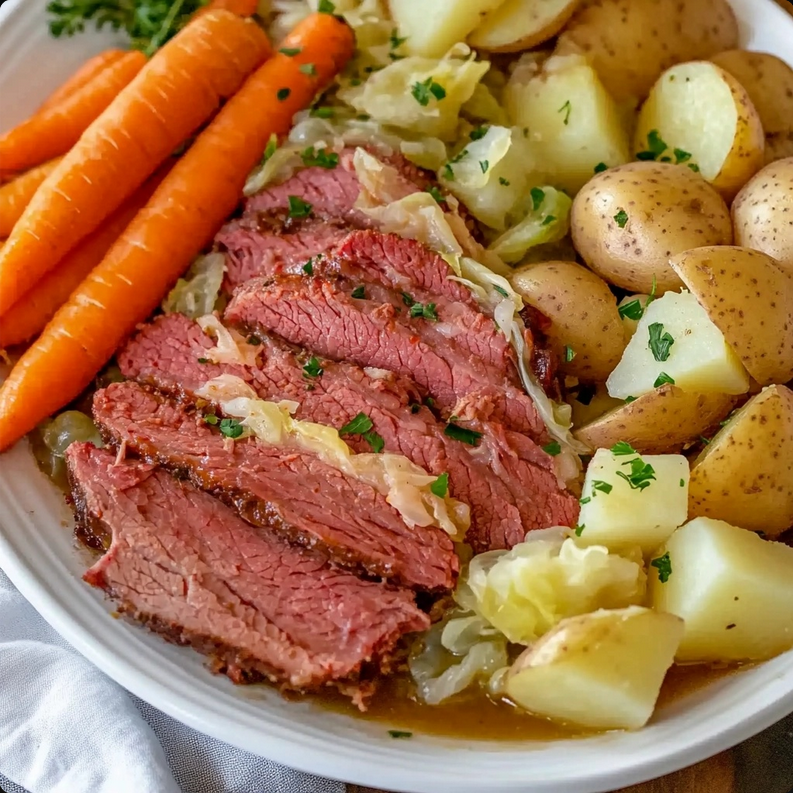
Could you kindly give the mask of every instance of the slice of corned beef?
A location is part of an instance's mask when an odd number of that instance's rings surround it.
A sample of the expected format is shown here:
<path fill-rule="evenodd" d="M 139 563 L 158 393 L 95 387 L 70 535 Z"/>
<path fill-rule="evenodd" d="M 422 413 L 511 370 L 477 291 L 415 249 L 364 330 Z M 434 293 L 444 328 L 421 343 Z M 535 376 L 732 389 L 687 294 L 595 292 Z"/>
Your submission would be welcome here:
<path fill-rule="evenodd" d="M 383 495 L 370 486 L 320 461 L 316 456 L 296 450 L 266 446 L 251 438 L 234 441 L 223 436 L 218 427 L 209 425 L 202 416 L 129 382 L 114 384 L 94 395 L 94 417 L 106 440 L 191 480 L 197 487 L 221 499 L 252 525 L 267 529 L 300 546 L 315 548 L 340 565 L 422 589 L 441 591 L 453 587 L 459 564 L 450 537 L 435 527 L 408 527 Z"/>
<path fill-rule="evenodd" d="M 361 579 L 330 566 L 320 555 L 291 546 L 248 525 L 217 500 L 157 468 L 135 460 L 116 464 L 114 453 L 76 442 L 66 452 L 78 521 L 113 538 L 108 551 L 85 574 L 86 581 L 107 591 L 119 604 L 120 610 L 160 631 L 177 643 L 191 645 L 213 657 L 216 668 L 236 682 L 252 682 L 263 677 L 293 690 L 311 690 L 334 683 L 358 699 L 366 690 L 358 685 L 388 663 L 398 641 L 404 634 L 429 628 L 429 618 L 416 607 L 412 593 Z"/>
<path fill-rule="evenodd" d="M 552 469 L 552 459 L 525 437 L 486 422 L 476 427 L 484 434 L 477 449 L 444 435 L 444 425 L 421 402 L 413 382 L 384 371 L 367 372 L 354 364 L 318 360 L 322 375 L 310 378 L 303 370 L 308 357 L 265 337 L 258 366 L 199 363 L 213 343 L 195 323 L 180 315 L 163 316 L 141 329 L 117 357 L 123 375 L 174 395 L 191 397 L 208 380 L 226 373 L 237 376 L 253 387 L 262 399 L 298 401 L 300 405 L 297 417 L 340 428 L 361 412 L 372 420 L 374 429 L 384 440 L 385 450 L 402 454 L 437 477 L 448 472 L 451 495 L 471 506 L 471 526 L 467 538 L 479 551 L 507 548 L 523 540 L 526 531 L 556 525 L 573 525 L 577 511 L 575 499 L 560 489 Z M 370 451 L 368 443 L 359 436 L 345 436 L 345 440 L 357 451 Z"/>
<path fill-rule="evenodd" d="M 227 308 L 226 319 L 232 323 L 273 333 L 290 342 L 307 348 L 333 360 L 350 360 L 360 365 L 386 369 L 412 378 L 436 399 L 440 407 L 463 418 L 501 421 L 510 428 L 541 440 L 546 439 L 546 430 L 532 401 L 503 368 L 482 361 L 487 355 L 478 333 L 468 336 L 464 345 L 456 337 L 457 325 L 447 337 L 429 318 L 411 317 L 408 305 L 395 306 L 394 292 L 388 303 L 352 297 L 353 286 L 344 280 L 336 282 L 310 277 L 284 276 L 269 280 L 254 280 L 240 288 Z M 472 353 L 472 348 L 481 351 L 482 357 Z"/>

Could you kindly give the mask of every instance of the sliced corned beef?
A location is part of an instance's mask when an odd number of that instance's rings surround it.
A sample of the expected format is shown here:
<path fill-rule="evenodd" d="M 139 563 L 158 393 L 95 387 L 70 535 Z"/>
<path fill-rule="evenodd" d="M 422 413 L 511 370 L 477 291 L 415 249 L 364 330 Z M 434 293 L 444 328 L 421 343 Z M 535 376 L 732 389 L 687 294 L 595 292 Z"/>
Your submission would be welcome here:
<path fill-rule="evenodd" d="M 85 574 L 86 581 L 107 591 L 119 604 L 120 610 L 160 631 L 177 643 L 191 645 L 213 657 L 217 669 L 239 683 L 265 678 L 294 690 L 312 690 L 333 683 L 360 701 L 366 692 L 365 680 L 388 663 L 398 641 L 404 634 L 429 628 L 429 618 L 416 607 L 412 593 L 365 580 L 330 566 L 320 555 L 288 545 L 271 534 L 252 528 L 216 499 L 146 463 L 130 460 L 117 465 L 114 453 L 77 442 L 69 448 L 66 455 L 79 521 L 113 538 L 108 551 Z"/>
<path fill-rule="evenodd" d="M 129 382 L 112 384 L 94 396 L 94 418 L 106 440 L 189 479 L 200 488 L 222 499 L 252 525 L 266 528 L 296 544 L 316 549 L 341 565 L 426 590 L 448 590 L 453 586 L 459 564 L 449 535 L 434 527 L 409 527 L 376 489 L 335 469 L 309 453 L 266 446 L 251 438 L 232 441 L 204 421 L 203 417 Z"/>
<path fill-rule="evenodd" d="M 376 432 L 384 439 L 386 451 L 401 453 L 436 476 L 448 472 L 451 494 L 470 505 L 472 522 L 467 538 L 479 550 L 506 548 L 522 541 L 527 530 L 573 523 L 577 511 L 574 498 L 559 489 L 550 458 L 526 437 L 503 432 L 498 425 L 485 423 L 477 428 L 484 433 L 477 450 L 445 435 L 444 426 L 423 404 L 412 382 L 391 373 L 367 372 L 356 365 L 321 360 L 322 375 L 308 378 L 303 369 L 307 357 L 265 337 L 259 366 L 200 364 L 212 342 L 194 322 L 180 315 L 163 316 L 141 329 L 117 357 L 124 375 L 172 394 L 190 396 L 208 380 L 223 374 L 233 374 L 251 385 L 263 399 L 298 401 L 301 406 L 296 416 L 339 428 L 363 411 L 372 421 Z M 357 451 L 369 451 L 368 443 L 359 436 L 345 436 L 345 440 Z"/>
<path fill-rule="evenodd" d="M 360 365 L 386 369 L 412 378 L 435 398 L 441 407 L 462 417 L 501 421 L 511 429 L 542 439 L 546 437 L 546 430 L 532 401 L 504 368 L 485 363 L 472 349 L 486 353 L 476 327 L 464 345 L 454 337 L 457 327 L 447 336 L 429 318 L 411 318 L 408 306 L 396 307 L 393 294 L 389 303 L 352 297 L 349 282 L 336 282 L 308 277 L 284 276 L 268 280 L 254 280 L 240 288 L 227 308 L 226 319 L 232 323 L 271 332 L 289 341 L 336 360 L 350 360 Z"/>

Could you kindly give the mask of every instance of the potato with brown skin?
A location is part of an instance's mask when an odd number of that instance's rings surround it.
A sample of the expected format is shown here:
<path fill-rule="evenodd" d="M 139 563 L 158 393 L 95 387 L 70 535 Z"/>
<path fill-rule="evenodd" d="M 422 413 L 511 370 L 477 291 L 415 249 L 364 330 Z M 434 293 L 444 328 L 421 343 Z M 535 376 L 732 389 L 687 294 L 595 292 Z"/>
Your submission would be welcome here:
<path fill-rule="evenodd" d="M 693 462 L 689 490 L 689 517 L 708 517 L 726 521 L 741 528 L 764 532 L 774 538 L 793 525 L 793 479 L 790 474 L 793 469 L 793 392 L 784 386 L 776 385 L 765 389 L 739 410 Z"/>
<path fill-rule="evenodd" d="M 793 157 L 771 163 L 759 172 L 739 193 L 732 206 L 732 213 L 736 242 L 740 246 L 760 251 L 774 258 L 789 275 L 793 276 Z"/>
<path fill-rule="evenodd" d="M 669 265 L 670 257 L 694 247 L 710 245 L 730 245 L 734 237 L 729 210 L 721 196 L 700 176 L 685 166 L 652 162 L 637 162 L 610 169 L 598 174 L 585 185 L 573 202 L 571 224 L 574 245 L 589 267 L 607 281 L 632 292 L 650 294 L 655 280 L 658 295 L 681 288 L 682 282 Z"/>
<path fill-rule="evenodd" d="M 558 53 L 583 52 L 587 54 L 608 90 L 617 101 L 635 104 L 644 99 L 661 73 L 674 64 L 697 59 L 706 59 L 719 52 L 737 47 L 739 40 L 737 20 L 727 0 L 678 0 L 674 4 L 664 0 L 593 0 L 576 13 L 559 39 L 557 49 Z"/>
<path fill-rule="evenodd" d="M 612 448 L 618 441 L 626 441 L 639 452 L 645 454 L 665 454 L 679 452 L 686 446 L 717 426 L 729 413 L 736 403 L 736 397 L 720 394 L 701 394 L 686 392 L 673 385 L 665 385 L 603 415 L 574 432 L 575 437 L 593 449 Z"/>
<path fill-rule="evenodd" d="M 793 281 L 774 259 L 760 252 L 738 247 L 723 246 L 700 248 L 685 252 L 671 259 L 670 264 L 721 332 L 754 380 L 761 386 L 790 381 L 793 376 L 793 322 L 790 317 L 793 304 Z"/>
<path fill-rule="evenodd" d="M 602 279 L 577 263 L 560 261 L 529 265 L 517 269 L 510 278 L 511 284 L 527 304 L 543 313 L 552 322 L 546 334 L 553 350 L 559 356 L 562 372 L 589 381 L 603 381 L 618 363 L 625 346 L 624 333 L 615 297 Z"/>
<path fill-rule="evenodd" d="M 710 60 L 729 73 L 745 88 L 760 117 L 766 138 L 765 162 L 770 163 L 783 158 L 793 157 L 793 68 L 772 54 L 742 50 L 729 50 L 713 56 Z"/>

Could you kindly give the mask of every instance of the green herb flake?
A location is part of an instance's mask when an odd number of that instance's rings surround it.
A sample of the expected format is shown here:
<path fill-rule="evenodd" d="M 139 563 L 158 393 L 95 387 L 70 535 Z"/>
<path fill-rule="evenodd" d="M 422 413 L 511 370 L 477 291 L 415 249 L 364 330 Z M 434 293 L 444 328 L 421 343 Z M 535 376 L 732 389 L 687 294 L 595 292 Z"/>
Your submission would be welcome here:
<path fill-rule="evenodd" d="M 664 327 L 662 323 L 653 323 L 648 327 L 649 335 L 649 341 L 648 345 L 656 361 L 663 362 L 669 360 L 671 348 L 674 343 L 674 339 L 669 333 L 664 331 Z"/>
<path fill-rule="evenodd" d="M 436 322 L 439 320 L 436 310 L 436 304 L 434 303 L 422 304 L 414 302 L 410 307 L 410 318 L 421 318 Z"/>
<path fill-rule="evenodd" d="M 550 215 L 548 215 L 543 221 L 541 225 L 546 226 L 551 224 L 557 220 L 556 216 Z"/>
<path fill-rule="evenodd" d="M 302 367 L 303 371 L 304 377 L 314 379 L 319 377 L 325 372 L 320 363 L 317 357 L 313 357 Z"/>
<path fill-rule="evenodd" d="M 681 164 L 687 162 L 692 158 L 692 154 L 686 151 L 679 148 L 674 148 L 675 164 Z"/>
<path fill-rule="evenodd" d="M 302 270 L 306 275 L 313 276 L 314 272 L 313 263 L 313 258 L 307 261 L 302 267 Z"/>
<path fill-rule="evenodd" d="M 289 218 L 307 218 L 311 216 L 312 212 L 312 205 L 297 196 L 292 195 L 288 196 L 289 210 Z"/>
<path fill-rule="evenodd" d="M 579 504 L 583 506 L 591 502 L 593 498 L 589 497 L 584 497 L 579 500 Z"/>
<path fill-rule="evenodd" d="M 336 168 L 339 163 L 339 155 L 324 148 L 319 149 L 317 152 L 313 146 L 304 150 L 301 154 L 301 159 L 306 166 L 318 166 L 330 170 Z"/>
<path fill-rule="evenodd" d="M 606 494 L 610 494 L 613 489 L 613 485 L 601 480 L 595 480 L 592 484 L 593 490 Z"/>
<path fill-rule="evenodd" d="M 681 488 L 685 487 L 685 480 L 682 478 L 681 478 L 679 483 Z"/>
<path fill-rule="evenodd" d="M 673 385 L 675 384 L 675 380 L 665 372 L 661 372 L 654 382 L 654 388 L 659 388 L 666 384 Z"/>
<path fill-rule="evenodd" d="M 570 117 L 572 106 L 570 100 L 567 100 L 563 106 L 557 111 L 564 114 L 563 122 L 565 126 L 569 125 Z"/>
<path fill-rule="evenodd" d="M 661 138 L 658 130 L 651 130 L 648 135 L 647 150 L 637 153 L 637 159 L 644 161 L 658 160 L 668 148 L 667 143 Z"/>
<path fill-rule="evenodd" d="M 621 456 L 634 455 L 638 452 L 628 443 L 623 441 L 619 441 L 611 448 L 611 452 L 616 456 Z"/>
<path fill-rule="evenodd" d="M 333 118 L 335 114 L 335 110 L 333 108 L 324 106 L 321 106 L 310 109 L 310 116 L 325 119 Z"/>
<path fill-rule="evenodd" d="M 431 492 L 436 496 L 440 498 L 445 498 L 448 493 L 448 485 L 449 477 L 448 473 L 444 472 L 435 481 L 431 483 L 430 488 Z"/>
<path fill-rule="evenodd" d="M 419 413 L 421 409 L 421 405 L 417 403 L 411 403 L 409 407 L 410 407 L 410 412 L 414 415 Z"/>
<path fill-rule="evenodd" d="M 479 165 L 482 171 L 482 173 L 486 173 L 488 171 L 489 167 L 489 161 L 485 160 L 481 161 L 479 161 Z"/>
<path fill-rule="evenodd" d="M 356 287 L 352 290 L 351 296 L 356 299 L 365 299 L 365 287 L 362 285 Z"/>
<path fill-rule="evenodd" d="M 710 439 L 704 436 L 700 436 L 700 440 L 704 445 L 708 445 L 710 444 L 712 439 Z"/>
<path fill-rule="evenodd" d="M 444 175 L 449 179 L 454 179 L 454 172 L 452 166 L 458 163 L 465 157 L 469 154 L 467 149 L 463 149 L 444 166 Z"/>
<path fill-rule="evenodd" d="M 343 426 L 339 431 L 340 435 L 348 434 L 353 435 L 361 435 L 372 430 L 373 423 L 367 415 L 361 412 L 355 416 L 352 420 Z"/>
<path fill-rule="evenodd" d="M 408 307 L 413 307 L 416 303 L 413 297 L 409 294 L 405 292 L 401 292 L 401 296 L 404 304 Z"/>
<path fill-rule="evenodd" d="M 542 205 L 544 201 L 546 196 L 545 191 L 537 187 L 533 187 L 530 192 L 530 196 L 532 200 L 532 207 L 533 211 L 538 211 Z"/>
<path fill-rule="evenodd" d="M 505 298 L 509 298 L 509 295 L 507 291 L 499 285 L 495 284 L 494 286 L 493 284 L 493 289 L 500 295 Z"/>
<path fill-rule="evenodd" d="M 278 147 L 278 139 L 276 135 L 272 134 L 269 139 L 262 158 L 262 164 L 266 163 L 275 153 Z"/>
<path fill-rule="evenodd" d="M 481 126 L 476 128 L 470 132 L 469 137 L 471 141 L 476 141 L 484 138 L 487 133 L 489 129 L 489 126 Z"/>
<path fill-rule="evenodd" d="M 289 97 L 291 93 L 291 88 L 285 87 L 278 90 L 276 95 L 279 101 L 285 101 Z"/>
<path fill-rule="evenodd" d="M 585 525 L 583 524 L 579 524 L 575 527 L 574 532 L 577 537 L 581 537 L 585 529 Z"/>
<path fill-rule="evenodd" d="M 621 318 L 625 318 L 636 321 L 640 320 L 643 316 L 644 310 L 639 299 L 635 299 L 619 307 L 618 311 Z"/>
<path fill-rule="evenodd" d="M 508 186 L 510 185 L 510 181 L 503 177 L 499 177 L 499 184 L 503 186 Z"/>
<path fill-rule="evenodd" d="M 396 739 L 409 739 L 413 737 L 413 733 L 408 731 L 394 730 L 389 730 L 388 733 L 391 738 Z"/>
<path fill-rule="evenodd" d="M 233 439 L 239 438 L 243 433 L 244 429 L 239 421 L 235 419 L 226 418 L 226 419 L 221 420 L 219 427 L 220 431 L 225 437 Z"/>
<path fill-rule="evenodd" d="M 432 97 L 439 101 L 445 98 L 446 92 L 442 85 L 434 81 L 433 77 L 430 77 L 425 80 L 414 84 L 411 89 L 411 94 L 422 107 L 428 106 Z"/>
<path fill-rule="evenodd" d="M 329 0 L 320 0 L 318 7 L 318 13 L 334 14 L 336 10 L 335 4 Z"/>
<path fill-rule="evenodd" d="M 450 421 L 445 427 L 444 432 L 446 436 L 471 446 L 478 446 L 479 441 L 482 437 L 482 433 L 462 427 Z"/>
<path fill-rule="evenodd" d="M 294 57 L 302 52 L 302 48 L 285 48 L 280 48 L 279 52 L 289 57 Z"/>
<path fill-rule="evenodd" d="M 394 28 L 391 33 L 389 41 L 390 41 L 390 46 L 392 50 L 396 50 L 400 47 L 407 41 L 408 37 L 398 37 L 398 29 Z"/>
<path fill-rule="evenodd" d="M 689 167 L 692 171 L 696 173 L 700 173 L 700 168 L 697 164 L 691 163 L 686 167 Z"/>
<path fill-rule="evenodd" d="M 651 566 L 657 570 L 660 583 L 664 584 L 667 583 L 672 573 L 672 566 L 669 551 L 662 556 L 651 561 Z"/>
<path fill-rule="evenodd" d="M 438 187 L 433 185 L 427 188 L 426 192 L 430 194 L 433 199 L 439 204 L 446 203 L 446 199 Z"/>
<path fill-rule="evenodd" d="M 629 220 L 629 216 L 624 209 L 620 209 L 617 214 L 613 218 L 620 228 L 624 229 L 627 224 Z"/>
<path fill-rule="evenodd" d="M 248 345 L 254 346 L 258 346 L 262 344 L 261 338 L 255 335 L 251 335 L 246 340 Z"/>
<path fill-rule="evenodd" d="M 651 485 L 652 481 L 656 481 L 655 471 L 652 465 L 645 463 L 640 457 L 626 462 L 622 465 L 631 465 L 631 473 L 627 474 L 618 470 L 617 475 L 628 483 L 632 490 L 636 490 L 643 491 Z"/>
<path fill-rule="evenodd" d="M 436 403 L 434 399 L 433 398 L 428 396 L 424 399 L 424 403 L 427 407 L 431 409 L 435 407 Z"/>
<path fill-rule="evenodd" d="M 542 447 L 545 452 L 551 456 L 557 456 L 562 453 L 562 448 L 560 443 L 556 441 L 553 441 Z"/>
<path fill-rule="evenodd" d="M 202 358 L 198 358 L 198 363 L 203 364 L 207 364 L 210 362 L 209 359 L 208 359 L 204 357 L 200 357 Z"/>
<path fill-rule="evenodd" d="M 625 398 L 624 402 L 625 404 L 629 404 L 636 401 L 637 398 L 633 396 L 629 396 Z"/>
<path fill-rule="evenodd" d="M 306 63 L 299 66 L 299 70 L 302 74 L 313 77 L 317 75 L 316 66 L 312 63 Z"/>
<path fill-rule="evenodd" d="M 209 425 L 214 426 L 218 424 L 219 420 L 217 416 L 213 414 L 206 414 L 204 417 L 204 422 Z"/>
<path fill-rule="evenodd" d="M 594 167 L 594 173 L 597 174 L 601 173 L 609 169 L 608 168 L 608 167 L 605 163 L 601 162 Z"/>
<path fill-rule="evenodd" d="M 568 363 L 572 362 L 576 356 L 576 353 L 571 346 L 564 346 L 564 362 Z"/>
<path fill-rule="evenodd" d="M 383 438 L 377 433 L 373 431 L 370 431 L 362 433 L 362 437 L 370 446 L 373 452 L 377 454 L 381 453 L 383 451 L 385 443 Z"/>

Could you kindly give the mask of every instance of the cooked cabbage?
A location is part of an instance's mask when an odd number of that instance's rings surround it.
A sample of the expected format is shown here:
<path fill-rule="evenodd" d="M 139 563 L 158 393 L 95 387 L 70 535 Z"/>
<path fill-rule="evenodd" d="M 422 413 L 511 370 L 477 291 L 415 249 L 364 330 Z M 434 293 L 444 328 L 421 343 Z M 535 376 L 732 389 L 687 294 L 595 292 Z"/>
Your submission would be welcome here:
<path fill-rule="evenodd" d="M 509 119 L 505 110 L 500 104 L 488 86 L 481 82 L 476 85 L 473 95 L 463 107 L 462 112 L 472 118 L 494 124 L 505 126 L 509 125 Z M 491 68 L 489 74 L 495 71 Z"/>
<path fill-rule="evenodd" d="M 90 417 L 84 413 L 74 410 L 69 410 L 61 413 L 45 423 L 41 428 L 41 438 L 49 451 L 54 457 L 62 458 L 70 445 L 75 442 L 90 442 L 101 448 L 103 445 L 101 437 L 97 428 Z"/>
<path fill-rule="evenodd" d="M 341 438 L 335 427 L 294 419 L 293 415 L 299 408 L 299 403 L 288 401 L 272 402 L 259 399 L 253 389 L 238 377 L 226 374 L 213 379 L 196 391 L 197 395 L 219 405 L 225 415 L 238 419 L 244 430 L 264 444 L 282 446 L 292 445 L 315 454 L 325 463 L 376 488 L 398 512 L 408 526 L 438 526 L 452 537 L 462 539 L 470 524 L 470 514 L 468 506 L 450 497 L 447 492 L 443 497 L 434 494 L 431 488 L 437 479 L 403 456 L 395 454 L 355 454 Z"/>
<path fill-rule="evenodd" d="M 197 322 L 203 331 L 215 339 L 216 346 L 207 350 L 201 350 L 199 355 L 213 363 L 220 364 L 240 364 L 252 366 L 256 365 L 256 358 L 261 349 L 261 344 L 251 344 L 235 330 L 226 328 L 215 314 L 208 314 L 198 318 Z"/>
<path fill-rule="evenodd" d="M 218 253 L 212 253 L 200 257 L 192 264 L 184 279 L 179 279 L 163 303 L 162 308 L 165 313 L 181 313 L 192 319 L 209 314 L 213 311 L 219 296 L 225 272 L 225 255 Z"/>
<path fill-rule="evenodd" d="M 469 566 L 467 577 L 461 586 L 460 598 L 514 643 L 529 644 L 544 634 L 564 618 L 587 613 L 601 608 L 614 609 L 641 603 L 645 595 L 646 577 L 640 557 L 631 559 L 612 554 L 604 547 L 580 548 L 572 538 L 562 539 L 545 536 L 539 539 L 530 539 L 509 551 L 487 552 L 474 557 Z"/>

